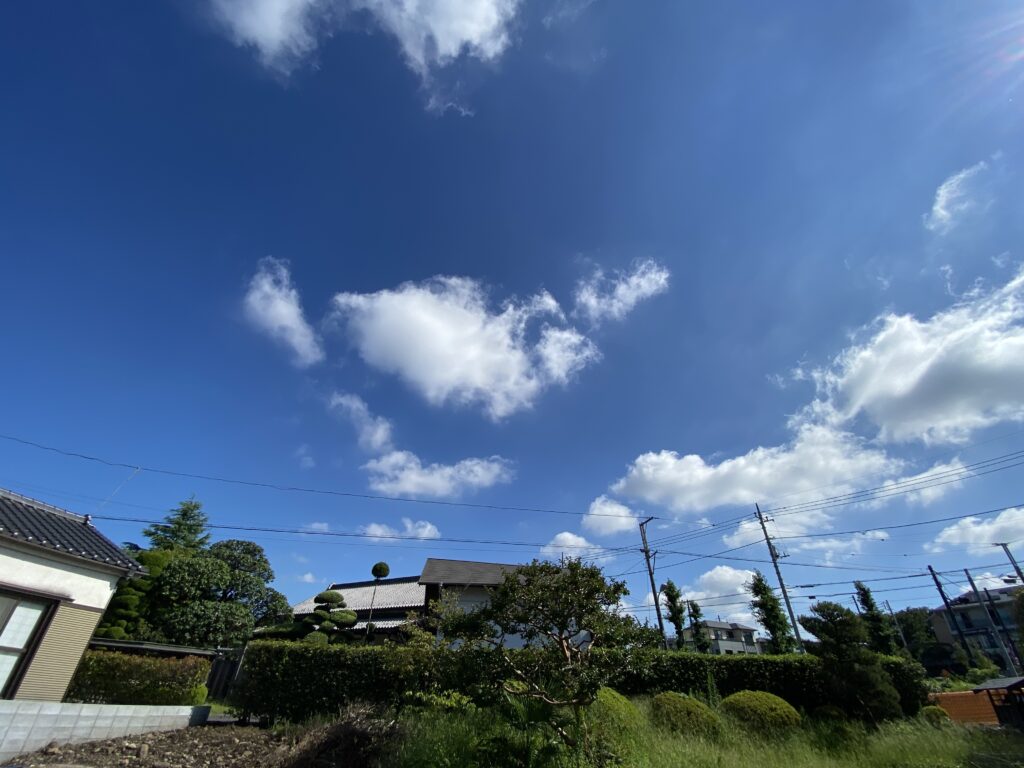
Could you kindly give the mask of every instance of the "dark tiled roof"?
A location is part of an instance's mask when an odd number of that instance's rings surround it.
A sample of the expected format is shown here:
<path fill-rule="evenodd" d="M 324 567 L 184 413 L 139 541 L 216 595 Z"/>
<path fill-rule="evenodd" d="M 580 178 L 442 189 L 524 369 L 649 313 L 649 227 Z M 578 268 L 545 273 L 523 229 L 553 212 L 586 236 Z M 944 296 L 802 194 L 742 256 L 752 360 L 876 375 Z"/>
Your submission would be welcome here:
<path fill-rule="evenodd" d="M 495 586 L 502 583 L 506 574 L 518 568 L 519 565 L 477 562 L 471 561 L 428 558 L 419 580 L 419 584 L 473 585 Z"/>
<path fill-rule="evenodd" d="M 418 576 L 382 579 L 378 582 L 371 580 L 356 582 L 332 584 L 328 589 L 341 592 L 347 608 L 357 612 L 369 610 L 371 599 L 375 610 L 398 609 L 422 609 L 425 605 L 425 587 L 418 583 Z M 315 596 L 294 605 L 293 614 L 300 615 L 311 613 L 315 608 Z"/>
<path fill-rule="evenodd" d="M 703 623 L 709 628 L 717 629 L 749 631 L 756 631 L 755 628 L 733 622 L 725 622 L 714 620 L 704 620 Z"/>
<path fill-rule="evenodd" d="M 142 571 L 142 566 L 122 551 L 88 522 L 86 518 L 19 495 L 0 488 L 0 539 L 20 542 L 87 561 L 99 563 L 126 571 Z"/>

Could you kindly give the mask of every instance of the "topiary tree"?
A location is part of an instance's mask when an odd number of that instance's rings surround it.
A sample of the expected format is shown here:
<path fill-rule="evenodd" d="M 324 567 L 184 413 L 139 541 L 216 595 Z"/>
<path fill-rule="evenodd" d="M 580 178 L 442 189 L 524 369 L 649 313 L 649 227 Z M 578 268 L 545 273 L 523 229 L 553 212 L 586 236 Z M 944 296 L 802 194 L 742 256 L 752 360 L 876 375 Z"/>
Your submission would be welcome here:
<path fill-rule="evenodd" d="M 373 628 L 372 621 L 373 610 L 377 585 L 380 580 L 387 577 L 390 572 L 390 567 L 386 562 L 381 561 L 372 566 L 371 573 L 375 580 L 372 592 L 366 628 L 366 639 L 369 640 Z"/>
<path fill-rule="evenodd" d="M 867 648 L 868 634 L 864 622 L 850 610 L 834 602 L 822 601 L 811 607 L 812 616 L 800 616 L 800 623 L 820 641 L 813 652 L 821 659 L 824 682 L 837 705 L 851 716 L 870 721 L 878 721 L 897 718 L 902 715 L 900 697 L 891 679 L 882 666 L 880 656 Z"/>
<path fill-rule="evenodd" d="M 765 736 L 779 735 L 798 727 L 801 722 L 801 715 L 785 700 L 768 692 L 744 690 L 726 697 L 720 704 L 720 710 L 748 729 Z"/>
<path fill-rule="evenodd" d="M 656 726 L 664 730 L 686 735 L 693 735 L 708 739 L 716 739 L 723 734 L 723 724 L 720 716 L 700 700 L 674 692 L 665 692 L 657 695 L 651 700 L 651 719 Z"/>
<path fill-rule="evenodd" d="M 701 653 L 707 653 L 711 651 L 712 644 L 707 632 L 706 625 L 703 620 L 701 608 L 696 601 L 689 601 L 688 605 L 690 620 L 690 628 L 695 650 Z"/>
<path fill-rule="evenodd" d="M 593 704 L 587 709 L 587 721 L 598 748 L 605 750 L 621 757 L 635 742 L 643 727 L 643 717 L 636 705 L 623 695 L 608 687 L 603 687 L 598 691 Z"/>
<path fill-rule="evenodd" d="M 314 596 L 314 610 L 303 618 L 303 622 L 309 629 L 327 636 L 339 630 L 352 627 L 356 622 L 356 614 L 347 608 L 342 594 L 336 590 L 326 590 Z"/>

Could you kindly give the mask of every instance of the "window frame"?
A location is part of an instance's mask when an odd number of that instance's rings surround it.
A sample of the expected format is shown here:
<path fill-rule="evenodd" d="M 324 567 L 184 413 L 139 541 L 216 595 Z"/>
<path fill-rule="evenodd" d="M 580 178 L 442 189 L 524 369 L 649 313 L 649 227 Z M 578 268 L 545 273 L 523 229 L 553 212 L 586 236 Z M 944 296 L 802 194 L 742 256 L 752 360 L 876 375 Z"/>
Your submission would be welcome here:
<path fill-rule="evenodd" d="M 0 689 L 0 700 L 13 699 L 49 626 L 60 600 L 27 591 L 24 592 L 4 586 L 0 588 L 0 595 L 13 599 L 15 602 L 12 608 L 0 617 L 0 636 L 21 602 L 43 603 L 45 607 L 41 615 L 23 647 L 0 646 L 0 651 L 18 654 L 17 660 L 6 683 Z"/>

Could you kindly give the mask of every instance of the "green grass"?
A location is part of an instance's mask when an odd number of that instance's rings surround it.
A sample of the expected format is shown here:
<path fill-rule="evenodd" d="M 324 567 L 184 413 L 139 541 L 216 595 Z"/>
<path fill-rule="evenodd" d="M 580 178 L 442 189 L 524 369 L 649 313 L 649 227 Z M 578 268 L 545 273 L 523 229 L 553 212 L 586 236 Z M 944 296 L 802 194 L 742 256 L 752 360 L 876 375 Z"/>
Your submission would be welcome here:
<path fill-rule="evenodd" d="M 952 725 L 937 728 L 917 719 L 890 723 L 872 731 L 857 723 L 808 723 L 788 736 L 767 740 L 748 733 L 741 724 L 728 721 L 725 736 L 713 742 L 658 730 L 649 723 L 649 702 L 639 701 L 646 718 L 636 727 L 614 734 L 619 765 L 640 768 L 722 768 L 736 766 L 747 768 L 1024 768 L 1024 736 L 1018 733 Z M 564 749 L 550 753 L 551 736 L 538 732 L 531 736 L 508 726 L 497 713 L 487 710 L 454 713 L 431 710 L 407 710 L 402 716 L 404 736 L 390 753 L 387 768 L 460 768 L 516 766 L 535 768 L 566 768 L 583 765 Z"/>

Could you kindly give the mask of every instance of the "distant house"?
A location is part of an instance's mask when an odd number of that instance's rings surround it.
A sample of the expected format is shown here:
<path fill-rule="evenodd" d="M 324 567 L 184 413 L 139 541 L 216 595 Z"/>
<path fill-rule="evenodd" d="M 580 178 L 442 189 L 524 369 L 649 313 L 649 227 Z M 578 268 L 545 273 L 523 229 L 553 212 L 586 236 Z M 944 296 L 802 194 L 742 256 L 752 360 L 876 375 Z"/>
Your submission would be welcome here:
<path fill-rule="evenodd" d="M 733 622 L 725 622 L 707 619 L 704 623 L 704 634 L 711 642 L 711 652 L 724 655 L 745 654 L 757 654 L 763 652 L 754 636 L 755 628 Z M 693 635 L 691 628 L 686 628 L 683 632 L 685 647 L 694 648 Z"/>
<path fill-rule="evenodd" d="M 353 629 L 365 631 L 370 613 L 372 599 L 372 622 L 377 633 L 390 634 L 407 621 L 409 612 L 422 614 L 426 607 L 426 588 L 419 583 L 419 576 L 401 577 L 332 584 L 327 588 L 341 593 L 348 609 L 356 612 L 357 622 Z M 298 619 L 315 611 L 314 595 L 293 607 L 293 613 Z"/>
<path fill-rule="evenodd" d="M 1014 612 L 1014 601 L 1016 594 L 1024 588 L 1018 585 L 982 590 L 982 605 L 971 591 L 950 600 L 955 620 L 944 606 L 932 610 L 929 617 L 937 639 L 940 643 L 952 645 L 958 642 L 958 636 L 953 623 L 954 619 L 969 641 L 974 640 L 986 655 L 999 660 L 999 664 L 1005 671 L 1012 668 L 1000 646 L 999 639 L 1010 653 L 1019 635 L 1019 631 Z"/>
<path fill-rule="evenodd" d="M 88 518 L 0 489 L 0 698 L 61 701 L 80 660 L 120 578 L 142 571 L 141 566 L 91 525 Z"/>

